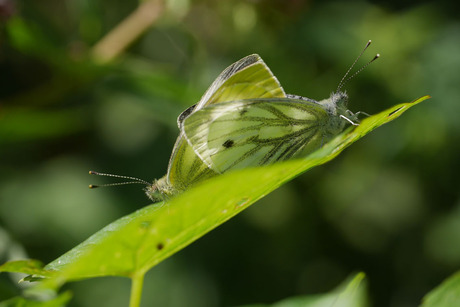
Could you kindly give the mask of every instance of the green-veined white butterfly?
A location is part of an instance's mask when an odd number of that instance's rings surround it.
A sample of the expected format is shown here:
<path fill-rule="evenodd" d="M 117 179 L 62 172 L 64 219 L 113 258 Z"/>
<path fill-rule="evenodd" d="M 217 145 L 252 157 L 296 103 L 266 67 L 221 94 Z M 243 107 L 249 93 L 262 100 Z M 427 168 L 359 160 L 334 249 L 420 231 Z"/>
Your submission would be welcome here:
<path fill-rule="evenodd" d="M 249 98 L 265 98 L 278 99 L 287 97 L 284 91 L 276 78 L 258 55 L 254 54 L 246 57 L 233 64 L 223 71 L 212 84 L 197 104 L 184 111 L 178 118 L 177 122 L 180 132 L 175 144 L 170 160 L 167 173 L 166 175 L 149 186 L 146 191 L 147 196 L 153 200 L 161 200 L 183 191 L 195 183 L 211 177 L 217 175 L 219 172 L 205 164 L 196 153 L 193 148 L 187 141 L 184 134 L 184 120 L 190 116 L 206 108 L 211 105 L 216 105 L 228 101 L 234 101 L 243 100 Z"/>
<path fill-rule="evenodd" d="M 192 185 L 198 182 L 219 174 L 216 171 L 206 165 L 197 155 L 193 149 L 185 139 L 183 131 L 183 123 L 186 118 L 192 114 L 210 105 L 221 103 L 227 101 L 235 101 L 247 98 L 283 98 L 287 97 L 278 81 L 260 57 L 254 54 L 246 57 L 227 67 L 211 85 L 197 104 L 190 107 L 179 115 L 177 122 L 180 132 L 173 149 L 170 159 L 166 175 L 152 184 L 140 179 L 132 177 L 100 173 L 91 171 L 90 174 L 109 176 L 128 179 L 133 181 L 105 185 L 103 186 L 124 184 L 131 183 L 138 183 L 147 184 L 146 193 L 148 197 L 154 201 L 164 200 L 185 190 Z M 95 185 L 90 185 L 91 188 L 99 187 Z"/>
<path fill-rule="evenodd" d="M 276 78 L 260 57 L 254 54 L 241 59 L 224 70 L 212 84 L 197 104 L 187 109 L 178 117 L 177 122 L 180 132 L 173 149 L 166 175 L 152 184 L 148 184 L 146 191 L 147 196 L 154 201 L 164 200 L 185 190 L 196 183 L 225 172 L 232 170 L 269 164 L 297 157 L 305 156 L 318 148 L 343 130 L 347 122 L 356 125 L 358 113 L 354 114 L 346 108 L 348 96 L 340 90 L 344 83 L 355 75 L 371 62 L 376 59 L 378 55 L 349 78 L 345 78 L 370 43 L 369 41 L 363 51 L 350 68 L 340 82 L 337 91 L 327 99 L 318 101 L 300 96 L 286 94 Z M 124 177 L 139 183 L 147 182 L 130 177 Z"/>

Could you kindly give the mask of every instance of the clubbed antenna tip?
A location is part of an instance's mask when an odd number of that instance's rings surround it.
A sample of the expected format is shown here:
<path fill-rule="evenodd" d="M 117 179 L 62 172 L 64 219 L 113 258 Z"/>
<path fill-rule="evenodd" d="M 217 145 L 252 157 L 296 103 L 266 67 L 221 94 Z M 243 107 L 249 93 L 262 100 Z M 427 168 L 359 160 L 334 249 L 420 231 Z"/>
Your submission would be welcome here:
<path fill-rule="evenodd" d="M 130 181 L 122 182 L 99 185 L 95 185 L 91 184 L 89 186 L 90 189 L 93 189 L 101 187 L 117 186 L 121 185 L 134 184 L 141 184 L 150 185 L 150 183 L 144 180 L 135 177 L 118 175 L 105 173 L 102 173 L 94 171 L 89 171 L 89 175 L 94 175 L 110 177 L 125 179 L 132 180 Z"/>
<path fill-rule="evenodd" d="M 344 85 L 358 74 L 365 68 L 374 61 L 380 57 L 380 54 L 376 54 L 372 60 L 367 63 L 357 71 L 353 74 L 351 76 L 347 77 L 352 69 L 372 42 L 373 41 L 369 40 L 359 55 L 347 71 L 339 83 L 336 92 L 339 92 Z"/>

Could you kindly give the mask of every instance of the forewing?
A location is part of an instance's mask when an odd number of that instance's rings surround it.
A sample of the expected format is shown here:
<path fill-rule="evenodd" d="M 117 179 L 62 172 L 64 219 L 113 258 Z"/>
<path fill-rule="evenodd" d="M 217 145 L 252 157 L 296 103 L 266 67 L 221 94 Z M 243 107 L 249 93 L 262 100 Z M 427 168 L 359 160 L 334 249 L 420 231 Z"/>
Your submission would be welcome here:
<path fill-rule="evenodd" d="M 242 99 L 257 98 L 280 98 L 287 97 L 279 82 L 259 55 L 254 54 L 243 58 L 226 68 L 216 79 L 207 90 L 198 103 L 195 111 L 199 110 L 208 105 L 228 101 L 233 101 Z"/>
<path fill-rule="evenodd" d="M 224 102 L 206 107 L 192 114 L 184 120 L 183 128 L 185 137 L 197 155 L 211 168 L 220 174 L 229 170 L 268 164 L 288 159 L 300 152 L 305 152 L 305 147 L 318 148 L 321 143 L 321 134 L 328 117 L 326 112 L 321 105 L 309 101 L 285 98 L 277 99 L 250 99 L 228 102 Z"/>
<path fill-rule="evenodd" d="M 184 119 L 192 113 L 199 110 L 208 105 L 221 102 L 253 98 L 280 98 L 287 97 L 279 82 L 259 55 L 254 54 L 243 58 L 228 67 L 218 76 L 205 93 L 197 104 L 190 107 L 180 114 L 177 120 L 178 125 L 180 129 Z"/>
<path fill-rule="evenodd" d="M 183 120 L 190 115 L 194 111 L 197 104 L 196 104 L 189 107 L 181 113 L 178 117 L 176 121 L 177 121 L 178 128 L 181 130 L 182 126 Z"/>

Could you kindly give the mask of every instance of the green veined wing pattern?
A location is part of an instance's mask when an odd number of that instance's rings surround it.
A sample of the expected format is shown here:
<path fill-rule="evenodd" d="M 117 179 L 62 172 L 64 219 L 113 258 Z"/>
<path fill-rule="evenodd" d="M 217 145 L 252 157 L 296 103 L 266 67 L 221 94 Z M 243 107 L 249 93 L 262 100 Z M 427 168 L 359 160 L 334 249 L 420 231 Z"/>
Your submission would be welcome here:
<path fill-rule="evenodd" d="M 184 124 L 185 137 L 200 158 L 211 168 L 219 174 L 230 170 L 273 163 L 309 153 L 320 147 L 331 136 L 327 129 L 332 117 L 321 104 L 304 100 L 284 98 L 276 99 L 248 99 L 237 101 L 221 103 L 204 108 L 185 119 Z"/>
<path fill-rule="evenodd" d="M 196 153 L 185 139 L 183 132 L 183 122 L 190 116 L 208 106 L 235 100 L 251 98 L 282 98 L 287 96 L 276 78 L 272 73 L 268 67 L 259 56 L 254 54 L 246 57 L 231 65 L 220 74 L 218 78 L 214 81 L 197 104 L 184 111 L 178 118 L 177 123 L 181 131 L 176 141 L 170 160 L 166 176 L 158 180 L 151 186 L 147 188 L 147 195 L 154 200 L 163 199 L 183 191 L 197 182 L 209 178 L 218 174 L 215 170 L 209 167 Z"/>

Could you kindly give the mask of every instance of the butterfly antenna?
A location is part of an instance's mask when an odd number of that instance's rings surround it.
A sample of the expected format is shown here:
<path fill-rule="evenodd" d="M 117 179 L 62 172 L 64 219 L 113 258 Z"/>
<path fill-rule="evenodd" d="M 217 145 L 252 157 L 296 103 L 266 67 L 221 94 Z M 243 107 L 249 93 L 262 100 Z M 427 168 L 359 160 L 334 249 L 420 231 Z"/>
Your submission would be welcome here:
<path fill-rule="evenodd" d="M 359 55 L 347 71 L 339 83 L 336 92 L 339 92 L 344 85 L 358 74 L 370 64 L 374 61 L 380 57 L 379 53 L 370 61 L 353 74 L 347 78 L 347 77 L 357 62 L 361 57 L 367 48 L 368 48 L 372 41 L 370 40 L 369 40 Z"/>
<path fill-rule="evenodd" d="M 141 184 L 150 185 L 150 183 L 144 180 L 134 177 L 118 175 L 105 173 L 102 173 L 94 171 L 89 171 L 89 175 L 94 175 L 110 177 L 126 179 L 132 180 L 130 181 L 123 182 L 98 185 L 89 185 L 89 188 L 94 189 L 94 188 L 105 187 L 115 186 L 131 184 Z"/>

